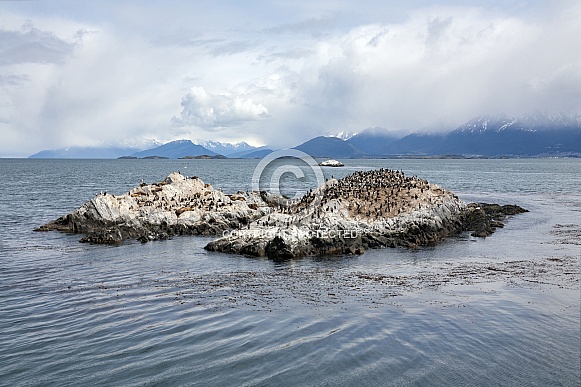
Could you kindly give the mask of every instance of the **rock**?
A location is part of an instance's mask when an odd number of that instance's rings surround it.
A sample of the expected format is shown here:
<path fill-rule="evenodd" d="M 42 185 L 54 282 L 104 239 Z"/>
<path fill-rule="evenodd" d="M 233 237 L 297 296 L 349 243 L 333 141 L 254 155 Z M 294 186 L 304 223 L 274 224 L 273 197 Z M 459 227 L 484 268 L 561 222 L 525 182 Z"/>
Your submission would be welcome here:
<path fill-rule="evenodd" d="M 318 164 L 319 166 L 336 167 L 342 167 L 345 165 L 339 161 L 333 159 L 329 159 Z"/>
<path fill-rule="evenodd" d="M 505 217 L 527 211 L 515 205 L 502 206 L 495 204 L 478 203 L 466 204 L 451 192 L 417 177 L 407 177 L 402 172 L 382 169 L 376 171 L 357 172 L 340 180 L 330 179 L 320 187 L 293 201 L 265 192 L 240 192 L 228 196 L 197 178 L 186 178 L 178 173 L 173 173 L 160 183 L 148 184 L 143 183 L 121 196 L 99 194 L 76 210 L 40 227 L 35 231 L 56 231 L 85 234 L 81 242 L 104 244 L 118 244 L 130 239 L 146 242 L 153 240 L 168 239 L 175 235 L 195 235 L 222 236 L 206 245 L 206 250 L 270 258 L 279 260 L 316 255 L 361 254 L 368 248 L 402 247 L 411 248 L 434 245 L 446 238 L 470 230 L 473 236 L 486 237 L 502 226 Z"/>
<path fill-rule="evenodd" d="M 248 229 L 236 231 L 209 243 L 205 248 L 209 250 L 258 256 L 267 256 L 274 259 L 285 259 L 311 255 L 360 254 L 366 249 L 403 246 L 413 248 L 426 245 L 433 245 L 451 235 L 455 235 L 463 231 L 463 216 L 467 206 L 452 193 L 415 177 L 405 177 L 402 172 L 383 170 L 359 172 L 340 180 L 331 179 L 321 187 L 280 211 L 268 215 L 251 223 Z"/>
<path fill-rule="evenodd" d="M 143 183 L 122 196 L 99 194 L 75 211 L 39 227 L 35 231 L 55 231 L 86 234 L 82 242 L 105 244 L 117 244 L 128 239 L 136 239 L 143 242 L 160 239 L 167 239 L 174 235 L 218 235 L 227 230 L 245 225 L 273 210 L 261 198 L 259 193 L 238 193 L 238 200 L 231 200 L 227 195 L 196 178 L 188 179 L 178 173 L 172 173 L 163 182 L 150 185 Z"/>
<path fill-rule="evenodd" d="M 486 237 L 495 232 L 496 228 L 500 228 L 504 227 L 503 220 L 508 216 L 519 214 L 529 211 L 517 205 L 503 205 L 483 203 L 469 203 L 462 216 L 462 228 L 467 231 L 474 231 L 470 234 L 475 237 Z"/>

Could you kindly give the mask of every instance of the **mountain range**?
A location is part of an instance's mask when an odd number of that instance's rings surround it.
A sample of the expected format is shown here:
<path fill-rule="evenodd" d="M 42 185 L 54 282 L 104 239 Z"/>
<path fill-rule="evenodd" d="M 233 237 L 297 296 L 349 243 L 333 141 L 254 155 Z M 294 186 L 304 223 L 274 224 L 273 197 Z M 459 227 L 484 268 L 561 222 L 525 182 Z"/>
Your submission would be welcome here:
<path fill-rule="evenodd" d="M 48 158 L 71 159 L 112 159 L 163 145 L 157 141 L 148 139 L 134 141 L 124 141 L 120 144 L 106 144 L 95 146 L 75 146 L 49 150 L 43 150 L 28 157 L 30 158 Z"/>
<path fill-rule="evenodd" d="M 448 132 L 432 127 L 430 132 L 420 131 L 405 135 L 399 132 L 382 128 L 368 128 L 357 134 L 343 132 L 332 136 L 320 136 L 307 141 L 293 148 L 315 157 L 342 158 L 407 157 L 461 156 L 466 157 L 581 157 L 581 115 L 570 116 L 566 115 L 551 116 L 544 114 L 536 113 L 516 118 L 507 115 L 487 116 L 478 116 Z M 42 151 L 29 157 L 34 158 L 117 158 L 121 156 L 132 158 L 145 158 L 160 157 L 172 159 L 203 156 L 237 158 L 261 158 L 274 150 L 268 147 L 254 147 L 246 143 L 229 144 L 213 141 L 204 141 L 178 140 L 144 150 L 137 150 L 133 147 L 112 147 L 72 148 Z"/>

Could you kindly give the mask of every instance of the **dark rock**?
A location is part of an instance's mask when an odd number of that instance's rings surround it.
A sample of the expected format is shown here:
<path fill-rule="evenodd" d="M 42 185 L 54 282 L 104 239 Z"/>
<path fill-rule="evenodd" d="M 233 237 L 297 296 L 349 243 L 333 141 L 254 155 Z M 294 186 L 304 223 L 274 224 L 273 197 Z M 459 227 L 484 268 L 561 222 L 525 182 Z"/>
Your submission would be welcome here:
<path fill-rule="evenodd" d="M 527 212 L 529 211 L 517 205 L 505 205 L 482 203 L 470 203 L 467 206 L 462 216 L 462 231 L 472 231 L 471 235 L 475 237 L 486 237 L 495 232 L 496 228 L 500 228 L 504 227 L 503 221 L 506 217 Z"/>
<path fill-rule="evenodd" d="M 265 249 L 265 254 L 270 258 L 275 259 L 285 259 L 294 258 L 296 254 L 290 246 L 279 236 L 275 236 L 272 240 L 268 242 Z"/>

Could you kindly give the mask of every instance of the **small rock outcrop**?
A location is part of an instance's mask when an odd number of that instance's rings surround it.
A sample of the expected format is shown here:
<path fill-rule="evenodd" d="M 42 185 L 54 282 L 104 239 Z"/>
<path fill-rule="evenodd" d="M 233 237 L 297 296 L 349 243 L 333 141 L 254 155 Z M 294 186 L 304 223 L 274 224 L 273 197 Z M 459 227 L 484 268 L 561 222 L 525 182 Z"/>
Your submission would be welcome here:
<path fill-rule="evenodd" d="M 467 231 L 472 231 L 471 235 L 475 237 L 487 237 L 496 231 L 496 228 L 503 228 L 505 217 L 524 213 L 529 211 L 517 205 L 503 205 L 483 203 L 470 203 L 462 215 L 462 219 L 463 229 Z"/>
<path fill-rule="evenodd" d="M 166 239 L 174 235 L 219 235 L 226 230 L 242 227 L 271 212 L 272 208 L 257 194 L 242 192 L 231 195 L 227 195 L 207 184 L 197 177 L 187 178 L 178 173 L 173 173 L 162 182 L 151 184 L 144 183 L 125 194 L 118 196 L 105 193 L 99 194 L 76 210 L 40 227 L 35 231 L 46 231 L 55 230 L 65 232 L 86 234 L 82 242 L 109 244 L 116 244 L 128 239 L 137 239 L 143 242 L 160 239 Z"/>

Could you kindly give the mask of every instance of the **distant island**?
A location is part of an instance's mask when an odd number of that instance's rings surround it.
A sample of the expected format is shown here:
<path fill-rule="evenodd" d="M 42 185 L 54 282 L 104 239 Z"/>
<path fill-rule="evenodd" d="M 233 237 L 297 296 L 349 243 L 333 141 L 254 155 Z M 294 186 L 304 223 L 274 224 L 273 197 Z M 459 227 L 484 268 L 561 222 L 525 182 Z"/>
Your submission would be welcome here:
<path fill-rule="evenodd" d="M 150 156 L 143 157 L 140 159 L 170 159 L 167 157 L 160 156 L 154 155 Z M 134 160 L 135 159 L 139 159 L 138 157 L 132 156 L 122 156 L 117 158 L 118 159 L 130 159 Z"/>
<path fill-rule="evenodd" d="M 517 118 L 505 115 L 475 117 L 450 132 L 437 127 L 430 131 L 417 131 L 406 135 L 382 128 L 369 128 L 349 137 L 319 136 L 302 143 L 293 148 L 315 157 L 330 159 L 390 158 L 516 158 L 539 157 L 581 157 L 581 115 L 571 116 L 564 115 L 552 116 L 537 113 Z M 133 148 L 111 147 L 77 147 L 55 150 L 45 150 L 30 156 L 30 158 L 102 158 L 143 159 L 154 158 L 185 159 L 262 158 L 274 151 L 269 146 L 254 147 L 246 143 L 228 144 L 210 141 L 204 142 L 184 139 L 173 141 L 147 149 L 137 151 Z"/>
<path fill-rule="evenodd" d="M 177 159 L 225 159 L 228 158 L 222 155 L 207 155 L 191 156 L 186 156 L 180 157 Z M 121 156 L 116 159 L 128 159 L 132 160 L 141 159 L 170 159 L 169 157 L 153 155 L 151 156 L 146 156 L 141 158 L 134 156 Z"/>
<path fill-rule="evenodd" d="M 190 156 L 180 157 L 180 159 L 226 159 L 227 157 L 222 155 L 216 154 L 218 155 L 211 155 L 213 156 L 208 155 Z"/>

